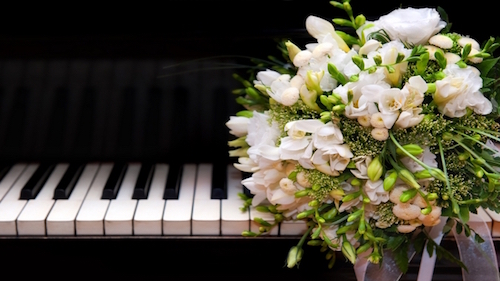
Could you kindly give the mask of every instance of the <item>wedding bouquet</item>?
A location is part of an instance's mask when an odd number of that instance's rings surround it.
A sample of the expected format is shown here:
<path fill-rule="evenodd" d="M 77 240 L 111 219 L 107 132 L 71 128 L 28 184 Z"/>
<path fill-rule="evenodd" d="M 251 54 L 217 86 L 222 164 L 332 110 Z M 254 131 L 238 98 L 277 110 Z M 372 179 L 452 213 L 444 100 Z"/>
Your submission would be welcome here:
<path fill-rule="evenodd" d="M 241 195 L 244 207 L 272 213 L 274 220 L 254 219 L 261 225 L 259 232 L 245 231 L 243 236 L 260 236 L 268 233 L 281 222 L 288 220 L 304 220 L 308 227 L 303 237 L 288 253 L 287 267 L 295 267 L 302 258 L 304 244 L 319 246 L 331 260 L 328 266 L 333 266 L 334 251 L 341 251 L 353 264 L 362 253 L 373 265 L 382 262 L 385 250 L 391 250 L 401 271 L 406 272 L 408 265 L 408 248 L 413 247 L 421 252 L 427 242 L 427 249 L 464 265 L 430 239 L 427 230 L 446 220 L 443 232 L 449 232 L 453 228 L 480 243 L 484 240 L 468 225 L 470 213 L 476 213 L 478 208 L 500 212 L 500 152 L 494 143 L 500 141 L 497 79 L 498 59 L 492 54 L 499 44 L 493 37 L 480 45 L 474 38 L 450 30 L 446 14 L 441 8 L 400 8 L 373 21 L 354 14 L 349 1 L 329 2 L 335 7 L 344 10 L 347 17 L 327 20 L 311 15 L 305 21 L 306 30 L 316 40 L 302 47 L 288 40 L 279 45 L 284 60 L 258 61 L 258 71 L 251 71 L 249 80 L 235 75 L 245 88 L 235 90 L 236 101 L 245 107 L 226 123 L 234 139 L 229 141 L 230 156 L 237 158 L 236 168 L 251 175 L 241 182 L 253 196 Z"/>

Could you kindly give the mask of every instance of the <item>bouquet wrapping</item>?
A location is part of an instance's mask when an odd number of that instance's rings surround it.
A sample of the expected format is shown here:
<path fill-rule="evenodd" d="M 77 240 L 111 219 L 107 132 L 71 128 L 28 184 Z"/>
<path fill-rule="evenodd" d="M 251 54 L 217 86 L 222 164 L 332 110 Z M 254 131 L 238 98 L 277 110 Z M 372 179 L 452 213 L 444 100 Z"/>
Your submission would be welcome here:
<path fill-rule="evenodd" d="M 499 140 L 497 79 L 498 61 L 493 52 L 500 45 L 495 38 L 479 43 L 472 37 L 452 31 L 445 12 L 439 8 L 400 8 L 371 22 L 362 15 L 355 15 L 349 1 L 339 2 L 331 1 L 332 6 L 345 11 L 346 18 L 325 19 L 312 15 L 306 18 L 305 27 L 313 40 L 304 46 L 298 46 L 289 40 L 279 44 L 284 59 L 260 60 L 247 79 L 234 75 L 245 87 L 235 90 L 236 101 L 245 107 L 226 123 L 234 139 L 229 141 L 230 156 L 237 158 L 234 167 L 250 175 L 241 182 L 252 193 L 251 197 L 241 194 L 244 208 L 252 208 L 272 216 L 254 219 L 261 226 L 258 231 L 244 231 L 244 236 L 259 236 L 267 234 L 280 223 L 292 221 L 305 223 L 303 237 L 288 253 L 287 267 L 297 266 L 302 258 L 304 244 L 319 246 L 333 267 L 335 251 L 339 251 L 356 266 L 367 263 L 377 265 L 391 260 L 402 274 L 407 270 L 411 250 L 454 260 L 467 271 L 467 265 L 439 246 L 439 238 L 451 232 L 462 235 L 479 245 L 489 238 L 489 232 L 479 233 L 469 221 L 479 211 L 500 212 L 500 152 L 496 145 Z M 494 272 L 499 275 L 495 260 Z"/>

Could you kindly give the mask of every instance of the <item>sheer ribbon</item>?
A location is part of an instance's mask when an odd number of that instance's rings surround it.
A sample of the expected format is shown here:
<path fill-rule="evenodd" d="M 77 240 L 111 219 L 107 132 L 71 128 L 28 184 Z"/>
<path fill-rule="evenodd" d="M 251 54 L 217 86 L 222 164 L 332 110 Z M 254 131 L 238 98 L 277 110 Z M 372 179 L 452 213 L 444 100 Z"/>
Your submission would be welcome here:
<path fill-rule="evenodd" d="M 459 251 L 459 258 L 466 266 L 469 271 L 462 270 L 463 281 L 482 280 L 500 280 L 496 253 L 489 228 L 484 220 L 479 216 L 471 213 L 469 225 L 473 230 L 485 240 L 482 244 L 474 241 L 473 235 L 466 237 L 464 233 L 457 234 L 454 227 L 452 231 Z M 391 251 L 385 251 L 383 260 L 380 265 L 370 263 L 367 259 L 369 252 L 359 256 L 354 266 L 355 275 L 358 281 L 398 281 L 403 274 L 397 266 Z M 423 250 L 417 281 L 428 281 L 432 280 L 433 273 L 436 259 L 436 254 L 429 255 L 428 250 Z M 443 235 L 442 231 L 447 219 L 446 217 L 441 217 L 441 222 L 430 229 L 428 236 L 440 245 Z M 409 262 L 413 258 L 416 251 L 412 248 L 408 253 Z"/>

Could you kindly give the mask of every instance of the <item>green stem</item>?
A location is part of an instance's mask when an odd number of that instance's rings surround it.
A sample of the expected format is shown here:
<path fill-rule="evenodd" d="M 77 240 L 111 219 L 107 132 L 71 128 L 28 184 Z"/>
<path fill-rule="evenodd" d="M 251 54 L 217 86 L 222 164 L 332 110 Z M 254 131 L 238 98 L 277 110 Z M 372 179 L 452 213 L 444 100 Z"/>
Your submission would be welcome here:
<path fill-rule="evenodd" d="M 468 130 L 481 134 L 497 141 L 500 142 L 500 138 L 496 137 L 489 133 L 494 133 L 498 134 L 499 132 L 488 130 L 480 130 L 478 129 L 465 127 L 461 126 L 457 126 L 457 128 L 461 129 Z"/>
<path fill-rule="evenodd" d="M 466 150 L 474 157 L 480 159 L 478 158 L 482 158 L 474 152 L 474 151 L 464 144 L 457 138 L 453 138 L 454 141 L 456 142 Z M 492 172 L 496 172 L 496 170 L 487 163 L 485 161 L 484 166 L 486 167 L 492 171 Z"/>
<path fill-rule="evenodd" d="M 469 136 L 463 133 L 460 132 L 456 132 L 459 134 L 465 138 L 466 138 L 475 142 L 476 143 L 480 144 L 482 147 L 487 149 L 494 153 L 498 152 L 497 150 L 488 146 L 484 143 Z"/>
<path fill-rule="evenodd" d="M 391 131 L 390 133 L 390 137 L 394 144 L 407 156 L 413 160 L 417 163 L 424 168 L 428 170 L 432 168 L 426 164 L 411 154 L 406 150 L 405 151 L 404 147 L 399 144 L 392 133 Z"/>

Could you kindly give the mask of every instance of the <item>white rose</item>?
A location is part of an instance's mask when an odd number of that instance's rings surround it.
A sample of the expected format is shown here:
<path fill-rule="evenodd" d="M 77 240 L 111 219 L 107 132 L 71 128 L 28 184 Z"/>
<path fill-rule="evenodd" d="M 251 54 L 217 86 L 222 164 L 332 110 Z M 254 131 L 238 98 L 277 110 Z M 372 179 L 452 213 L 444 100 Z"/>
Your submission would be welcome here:
<path fill-rule="evenodd" d="M 434 100 L 437 105 L 440 112 L 449 117 L 461 117 L 465 115 L 467 111 L 467 107 L 473 109 L 475 113 L 485 115 L 491 113 L 492 109 L 492 103 L 479 91 L 482 87 L 482 79 L 479 75 L 477 69 L 469 66 L 465 68 L 461 68 L 455 64 L 447 66 L 443 73 L 447 76 L 445 78 L 436 82 L 436 91 L 434 96 Z"/>
<path fill-rule="evenodd" d="M 417 8 L 396 9 L 387 15 L 378 18 L 380 19 L 374 22 L 377 27 L 386 31 L 392 40 L 400 40 L 404 42 L 417 45 L 427 43 L 430 37 L 438 33 L 443 28 L 447 25 L 445 22 L 441 20 L 439 14 L 435 9 L 427 8 L 415 9 Z"/>

